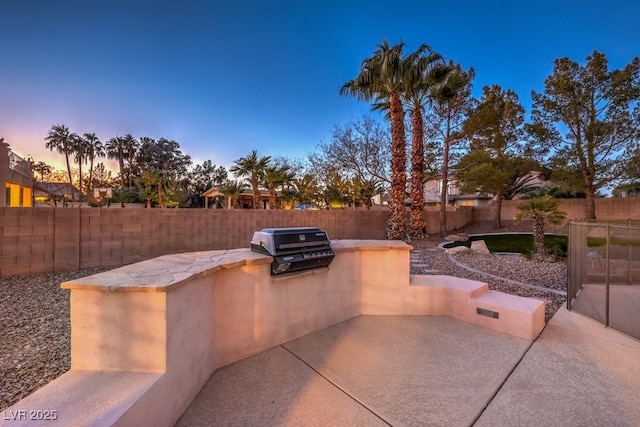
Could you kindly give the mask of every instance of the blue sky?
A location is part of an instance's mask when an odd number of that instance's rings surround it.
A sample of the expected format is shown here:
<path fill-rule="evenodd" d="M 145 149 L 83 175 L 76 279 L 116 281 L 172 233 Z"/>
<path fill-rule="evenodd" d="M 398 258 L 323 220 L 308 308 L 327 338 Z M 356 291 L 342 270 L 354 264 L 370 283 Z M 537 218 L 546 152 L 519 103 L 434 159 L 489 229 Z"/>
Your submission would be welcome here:
<path fill-rule="evenodd" d="M 393 44 L 404 40 L 408 52 L 424 42 L 448 59 L 475 69 L 474 94 L 479 95 L 484 85 L 497 84 L 516 91 L 528 112 L 531 101 L 531 90 L 541 91 L 556 58 L 567 56 L 581 63 L 595 49 L 606 53 L 611 68 L 620 68 L 640 54 L 640 2 L 624 1 L 472 1 L 444 2 L 418 1 L 242 1 L 81 1 L 1 0 L 0 5 L 0 134 L 16 153 L 62 167 L 62 157 L 45 149 L 45 137 L 52 124 L 63 123 L 76 133 L 95 132 L 103 142 L 116 135 L 164 137 L 178 141 L 183 151 L 199 163 L 207 159 L 226 167 L 255 148 L 262 155 L 306 158 L 320 141 L 329 139 L 333 127 L 370 113 L 368 104 L 337 95 L 341 85 L 357 75 L 361 61 L 370 55 L 384 37 Z"/>

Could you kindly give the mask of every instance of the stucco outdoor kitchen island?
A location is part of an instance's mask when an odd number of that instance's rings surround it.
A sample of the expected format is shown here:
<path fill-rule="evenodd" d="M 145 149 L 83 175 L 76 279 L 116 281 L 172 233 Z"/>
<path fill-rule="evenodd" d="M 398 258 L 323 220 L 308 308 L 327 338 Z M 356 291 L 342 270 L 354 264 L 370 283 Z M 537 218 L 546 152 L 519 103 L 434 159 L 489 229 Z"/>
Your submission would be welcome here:
<path fill-rule="evenodd" d="M 270 271 L 271 257 L 244 249 L 224 250 L 167 255 L 61 284 L 71 292 L 71 370 L 3 412 L 4 418 L 30 408 L 56 408 L 56 417 L 50 425 L 174 425 L 215 370 L 294 339 L 361 315 L 431 315 L 448 316 L 532 341 L 544 328 L 544 302 L 488 290 L 488 284 L 449 276 L 412 276 L 409 272 L 410 246 L 400 241 L 370 240 L 338 240 L 330 243 L 336 257 L 329 267 L 284 277 L 272 277 Z"/>

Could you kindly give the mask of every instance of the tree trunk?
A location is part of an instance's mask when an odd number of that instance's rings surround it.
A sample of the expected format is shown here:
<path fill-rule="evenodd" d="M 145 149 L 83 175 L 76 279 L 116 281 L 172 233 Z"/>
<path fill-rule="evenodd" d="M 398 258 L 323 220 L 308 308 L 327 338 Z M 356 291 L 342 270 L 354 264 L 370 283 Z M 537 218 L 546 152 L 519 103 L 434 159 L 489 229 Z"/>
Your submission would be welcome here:
<path fill-rule="evenodd" d="M 87 188 L 87 195 L 90 196 L 91 191 L 93 183 L 93 167 L 94 161 L 93 157 L 90 161 L 89 180 Z"/>
<path fill-rule="evenodd" d="M 534 237 L 535 251 L 536 255 L 535 258 L 543 258 L 546 254 L 546 250 L 544 238 L 544 220 L 535 220 L 534 229 Z"/>
<path fill-rule="evenodd" d="M 277 208 L 276 203 L 276 193 L 275 184 L 271 182 L 269 182 L 269 199 L 270 207 L 271 209 L 275 209 Z"/>
<path fill-rule="evenodd" d="M 253 208 L 256 209 L 260 209 L 262 208 L 261 197 L 259 189 L 258 179 L 256 174 L 254 172 L 252 175 L 253 201 Z"/>
<path fill-rule="evenodd" d="M 503 197 L 503 191 L 501 188 L 496 195 L 496 209 L 494 219 L 494 223 L 493 225 L 494 229 L 498 229 L 502 228 L 501 221 L 501 213 Z"/>
<path fill-rule="evenodd" d="M 445 237 L 448 233 L 447 222 L 446 208 L 448 204 L 448 167 L 449 161 L 450 137 L 451 129 L 450 131 L 451 113 L 449 108 L 447 112 L 446 132 L 444 141 L 442 171 L 442 187 L 441 192 L 439 221 L 440 223 L 440 233 L 441 237 Z"/>
<path fill-rule="evenodd" d="M 120 156 L 119 161 L 119 165 L 121 177 L 121 188 L 125 188 L 126 182 L 125 183 L 124 170 L 124 162 L 122 156 Z"/>
<path fill-rule="evenodd" d="M 158 195 L 159 203 L 161 208 L 166 208 L 166 201 L 164 189 L 162 183 L 159 183 L 158 186 Z"/>
<path fill-rule="evenodd" d="M 71 170 L 68 154 L 65 153 L 66 163 L 68 175 L 70 185 L 73 186 Z"/>
<path fill-rule="evenodd" d="M 419 108 L 415 108 L 412 117 L 412 139 L 411 162 L 411 193 L 412 197 L 411 212 L 411 237 L 414 239 L 421 239 L 425 237 L 426 231 L 426 225 L 424 215 L 424 169 L 425 165 L 424 156 L 424 141 L 422 115 Z"/>
<path fill-rule="evenodd" d="M 585 208 L 585 218 L 588 220 L 596 220 L 595 203 L 595 189 L 593 185 L 588 185 L 585 190 L 586 195 Z"/>
<path fill-rule="evenodd" d="M 388 238 L 392 240 L 402 240 L 406 239 L 406 215 L 404 203 L 406 191 L 406 142 L 405 137 L 402 104 L 398 93 L 392 93 L 390 98 L 391 138 L 392 136 L 391 149 L 391 193 L 392 199 L 390 208 L 391 212 L 388 224 Z"/>

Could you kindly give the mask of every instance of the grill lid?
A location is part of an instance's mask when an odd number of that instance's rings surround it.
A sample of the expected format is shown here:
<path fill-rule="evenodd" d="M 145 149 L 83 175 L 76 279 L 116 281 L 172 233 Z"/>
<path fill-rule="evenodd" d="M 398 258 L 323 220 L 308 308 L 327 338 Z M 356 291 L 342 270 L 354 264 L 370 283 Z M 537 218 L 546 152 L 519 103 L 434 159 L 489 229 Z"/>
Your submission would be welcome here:
<path fill-rule="evenodd" d="M 260 252 L 268 254 L 272 256 L 294 252 L 300 252 L 300 250 L 331 246 L 326 232 L 317 228 L 305 227 L 294 227 L 292 228 L 269 228 L 254 232 L 251 244 L 251 248 Z"/>
<path fill-rule="evenodd" d="M 251 250 L 272 256 L 274 260 L 271 266 L 271 276 L 280 276 L 317 268 L 327 267 L 331 263 L 335 256 L 333 252 L 326 232 L 317 228 L 305 227 L 295 227 L 293 228 L 270 228 L 254 232 L 251 244 Z"/>

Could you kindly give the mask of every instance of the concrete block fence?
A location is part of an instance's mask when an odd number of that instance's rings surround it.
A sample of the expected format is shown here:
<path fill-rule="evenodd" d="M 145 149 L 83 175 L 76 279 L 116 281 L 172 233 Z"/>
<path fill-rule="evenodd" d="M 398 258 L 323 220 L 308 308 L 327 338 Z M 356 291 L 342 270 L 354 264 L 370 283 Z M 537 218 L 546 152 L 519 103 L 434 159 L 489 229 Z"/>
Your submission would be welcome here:
<path fill-rule="evenodd" d="M 254 231 L 270 227 L 312 226 L 327 230 L 330 239 L 384 239 L 389 213 L 388 209 L 360 210 L 298 211 L 271 210 L 123 209 L 113 206 L 109 208 L 56 208 L 50 207 L 0 208 L 0 276 L 73 271 L 83 268 L 121 266 L 167 254 L 248 247 Z M 599 220 L 624 222 L 629 219 L 640 220 L 640 198 L 596 199 L 596 213 Z M 493 221 L 494 204 L 478 207 L 448 208 L 448 229 L 457 230 L 472 222 Z M 584 199 L 560 199 L 560 208 L 568 213 L 568 219 L 584 219 Z M 439 208 L 427 207 L 425 211 L 428 230 L 436 233 L 439 228 Z M 509 221 L 516 215 L 519 201 L 503 201 L 502 220 Z"/>
<path fill-rule="evenodd" d="M 384 239 L 386 222 L 389 215 L 387 210 L 337 210 L 327 211 L 235 210 L 83 208 L 43 208 L 0 208 L 0 276 L 72 271 L 84 268 L 122 266 L 166 254 L 234 248 L 248 248 L 254 231 L 270 227 L 312 226 L 327 230 L 330 239 Z"/>

